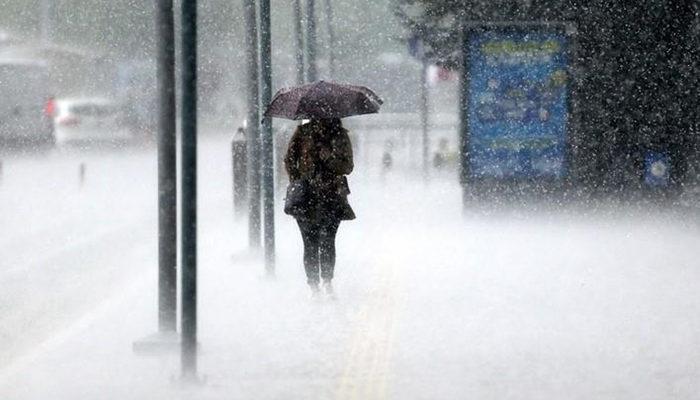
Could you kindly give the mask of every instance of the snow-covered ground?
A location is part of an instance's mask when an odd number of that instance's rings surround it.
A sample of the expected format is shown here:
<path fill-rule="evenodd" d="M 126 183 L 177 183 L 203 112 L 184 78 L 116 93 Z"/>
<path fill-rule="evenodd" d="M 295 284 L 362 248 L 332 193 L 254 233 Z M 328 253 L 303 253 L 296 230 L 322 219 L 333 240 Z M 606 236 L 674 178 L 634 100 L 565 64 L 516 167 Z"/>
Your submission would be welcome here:
<path fill-rule="evenodd" d="M 668 212 L 554 211 L 543 213 L 508 211 L 462 215 L 459 187 L 447 176 L 423 185 L 419 173 L 396 171 L 384 176 L 368 170 L 373 165 L 360 161 L 350 183 L 358 220 L 342 224 L 338 240 L 337 301 L 310 301 L 301 264 L 301 240 L 292 220 L 278 212 L 277 279 L 266 279 L 259 259 L 247 253 L 246 222 L 233 220 L 228 138 L 203 137 L 200 149 L 200 364 L 201 386 L 182 385 L 179 379 L 179 354 L 148 356 L 133 354 L 132 343 L 156 330 L 156 163 L 154 149 L 117 152 L 64 153 L 5 159 L 0 194 L 0 353 L 0 399 L 428 399 L 628 399 L 695 399 L 700 389 L 700 295 L 699 231 L 695 222 Z M 80 162 L 86 164 L 86 181 L 81 188 L 77 177 Z"/>

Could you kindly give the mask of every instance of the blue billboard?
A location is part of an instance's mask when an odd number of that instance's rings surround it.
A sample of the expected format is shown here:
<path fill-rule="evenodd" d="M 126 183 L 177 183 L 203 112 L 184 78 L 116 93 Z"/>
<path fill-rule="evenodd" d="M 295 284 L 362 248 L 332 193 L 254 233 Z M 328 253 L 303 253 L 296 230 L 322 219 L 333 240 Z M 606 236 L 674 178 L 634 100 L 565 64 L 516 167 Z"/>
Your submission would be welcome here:
<path fill-rule="evenodd" d="M 567 37 L 561 33 L 485 31 L 473 33 L 468 40 L 469 71 L 468 127 L 469 133 L 469 169 L 471 177 L 520 178 L 559 178 L 566 175 L 567 130 L 568 116 L 568 72 Z"/>

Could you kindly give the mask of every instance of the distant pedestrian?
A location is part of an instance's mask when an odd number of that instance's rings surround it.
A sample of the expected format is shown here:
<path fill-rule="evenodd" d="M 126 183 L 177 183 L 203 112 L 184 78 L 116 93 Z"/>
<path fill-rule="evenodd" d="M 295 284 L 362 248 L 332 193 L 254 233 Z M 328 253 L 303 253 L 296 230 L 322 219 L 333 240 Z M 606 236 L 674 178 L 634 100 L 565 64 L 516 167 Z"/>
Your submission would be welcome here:
<path fill-rule="evenodd" d="M 382 157 L 382 172 L 385 173 L 389 172 L 393 166 L 393 158 L 392 154 L 394 146 L 393 145 L 393 141 L 389 140 L 385 141 L 384 151 Z"/>
<path fill-rule="evenodd" d="M 458 162 L 458 153 L 450 149 L 449 142 L 447 138 L 441 138 L 438 144 L 438 148 L 434 154 L 433 161 L 433 166 L 438 170 L 450 170 L 454 171 Z"/>
<path fill-rule="evenodd" d="M 328 296 L 333 296 L 332 280 L 334 275 L 336 257 L 335 240 L 340 221 L 355 219 L 355 215 L 347 200 L 350 192 L 346 176 L 353 171 L 353 154 L 350 139 L 339 118 L 331 119 L 313 119 L 297 128 L 290 141 L 284 162 L 291 182 L 284 211 L 296 218 L 304 244 L 304 264 L 308 283 L 314 296 L 318 296 L 322 289 Z"/>
<path fill-rule="evenodd" d="M 448 155 L 449 149 L 449 144 L 447 138 L 440 138 L 438 148 L 434 155 L 433 162 L 433 166 L 437 169 L 442 169 L 446 166 L 447 162 Z"/>

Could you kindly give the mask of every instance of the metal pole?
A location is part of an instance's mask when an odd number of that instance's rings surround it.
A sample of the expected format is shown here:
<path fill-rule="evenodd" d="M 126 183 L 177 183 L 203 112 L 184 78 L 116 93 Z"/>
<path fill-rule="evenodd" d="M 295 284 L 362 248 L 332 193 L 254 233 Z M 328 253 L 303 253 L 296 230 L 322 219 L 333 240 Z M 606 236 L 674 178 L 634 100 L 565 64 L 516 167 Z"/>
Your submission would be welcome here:
<path fill-rule="evenodd" d="M 274 274 L 275 266 L 275 232 L 274 209 L 274 153 L 272 125 L 272 118 L 263 116 L 261 134 L 262 150 L 261 154 L 262 166 L 262 187 L 264 230 L 264 244 L 266 272 L 270 275 Z M 270 0 L 259 0 L 260 34 L 260 59 L 261 87 L 260 98 L 262 107 L 265 108 L 270 103 L 272 96 L 272 81 L 271 29 Z"/>
<path fill-rule="evenodd" d="M 468 36 L 469 32 L 467 26 L 461 26 L 461 48 L 460 67 L 459 108 L 460 138 L 460 180 L 463 190 L 463 206 L 466 209 L 471 197 L 469 185 L 469 180 L 470 170 L 469 165 L 470 161 L 469 146 L 468 110 L 469 100 L 469 84 L 470 80 L 469 65 L 469 51 Z"/>
<path fill-rule="evenodd" d="M 301 0 L 294 0 L 293 3 L 294 27 L 295 43 L 295 51 L 296 71 L 297 85 L 300 85 L 304 83 L 304 47 L 303 28 L 302 19 Z"/>
<path fill-rule="evenodd" d="M 183 377 L 187 379 L 195 378 L 197 370 L 197 235 L 197 0 L 182 0 L 182 141 L 182 218 L 181 222 L 182 230 L 182 327 L 181 364 Z"/>
<path fill-rule="evenodd" d="M 429 99 L 427 74 L 429 63 L 423 56 L 421 74 L 421 88 L 420 111 L 422 135 L 422 151 L 423 173 L 423 177 L 427 182 L 429 175 L 429 139 L 428 135 L 429 115 Z"/>
<path fill-rule="evenodd" d="M 84 163 L 80 163 L 79 166 L 79 185 L 81 188 L 83 187 L 85 183 L 86 173 L 86 164 Z"/>
<path fill-rule="evenodd" d="M 329 67 L 329 78 L 335 78 L 335 32 L 333 22 L 333 17 L 332 0 L 325 0 L 325 9 L 327 29 L 329 37 L 328 47 Z"/>
<path fill-rule="evenodd" d="M 234 136 L 231 147 L 232 152 L 233 202 L 235 219 L 238 220 L 243 217 L 244 211 L 247 207 L 247 149 L 244 129 L 240 128 Z"/>
<path fill-rule="evenodd" d="M 40 27 L 41 41 L 43 46 L 49 45 L 51 41 L 51 37 L 53 33 L 53 4 L 54 0 L 41 0 L 41 16 Z"/>
<path fill-rule="evenodd" d="M 249 188 L 248 192 L 249 222 L 249 245 L 251 249 L 259 249 L 261 245 L 261 237 L 260 170 L 259 95 L 259 87 L 258 70 L 259 66 L 257 21 L 255 0 L 244 0 L 244 13 L 246 29 L 247 86 L 247 114 L 248 182 Z"/>
<path fill-rule="evenodd" d="M 175 46 L 173 4 L 173 0 L 159 0 L 157 4 L 157 14 L 156 18 L 158 37 L 157 69 L 159 102 L 158 107 L 159 124 L 158 129 L 158 163 L 159 239 L 159 295 L 158 300 L 159 332 L 176 332 L 177 282 L 177 211 L 176 126 L 175 69 Z"/>
<path fill-rule="evenodd" d="M 306 17 L 306 44 L 307 66 L 307 73 L 306 78 L 307 82 L 314 82 L 317 80 L 316 47 L 317 38 L 316 33 L 315 6 L 315 0 L 307 0 Z"/>

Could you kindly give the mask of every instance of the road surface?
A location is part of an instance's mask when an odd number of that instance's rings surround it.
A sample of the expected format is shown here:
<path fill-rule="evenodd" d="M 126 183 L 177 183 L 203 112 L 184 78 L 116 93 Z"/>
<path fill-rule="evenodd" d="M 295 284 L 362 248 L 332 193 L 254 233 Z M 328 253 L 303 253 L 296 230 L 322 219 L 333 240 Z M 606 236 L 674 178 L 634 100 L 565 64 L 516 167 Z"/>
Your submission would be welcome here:
<path fill-rule="evenodd" d="M 179 382 L 179 356 L 174 352 L 151 357 L 133 353 L 132 343 L 156 330 L 156 162 L 154 149 L 89 152 L 75 151 L 5 158 L 0 194 L 0 336 L 0 398 L 5 399 L 451 399 L 468 398 L 491 399 L 694 399 L 700 390 L 700 272 L 697 224 L 686 216 L 656 209 L 514 210 L 462 214 L 459 189 L 451 175 L 437 176 L 425 187 L 418 174 L 403 169 L 380 175 L 367 163 L 360 163 L 350 181 L 358 220 L 342 224 L 338 237 L 337 301 L 310 300 L 301 265 L 301 240 L 292 220 L 278 211 L 278 250 L 276 279 L 266 279 L 260 257 L 247 252 L 245 221 L 234 221 L 231 199 L 231 179 L 228 137 L 212 135 L 201 139 L 200 158 L 200 385 L 192 386 Z M 82 162 L 86 165 L 86 178 L 81 187 L 77 173 Z"/>

